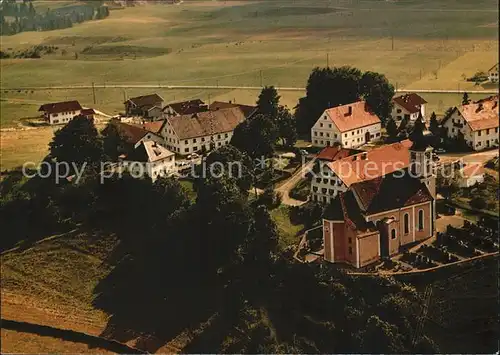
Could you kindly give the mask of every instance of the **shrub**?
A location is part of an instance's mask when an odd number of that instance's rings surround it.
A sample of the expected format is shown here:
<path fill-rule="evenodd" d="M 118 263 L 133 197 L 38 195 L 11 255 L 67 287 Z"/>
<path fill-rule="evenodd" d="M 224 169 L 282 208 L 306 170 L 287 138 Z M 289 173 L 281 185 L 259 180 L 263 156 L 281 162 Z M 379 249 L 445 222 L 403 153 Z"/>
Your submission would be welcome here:
<path fill-rule="evenodd" d="M 483 197 L 474 197 L 470 202 L 470 206 L 473 208 L 481 210 L 487 207 L 487 203 Z"/>

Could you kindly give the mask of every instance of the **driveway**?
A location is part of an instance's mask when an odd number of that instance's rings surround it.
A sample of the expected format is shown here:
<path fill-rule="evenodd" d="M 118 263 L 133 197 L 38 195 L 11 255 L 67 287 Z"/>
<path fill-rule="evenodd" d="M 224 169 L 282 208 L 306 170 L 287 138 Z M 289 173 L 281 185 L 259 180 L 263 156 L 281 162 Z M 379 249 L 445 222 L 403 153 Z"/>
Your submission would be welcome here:
<path fill-rule="evenodd" d="M 301 179 L 305 178 L 306 174 L 312 169 L 314 165 L 315 159 L 311 160 L 311 161 L 304 165 L 288 179 L 283 182 L 274 190 L 282 195 L 282 203 L 286 205 L 295 206 L 299 206 L 304 204 L 307 202 L 294 199 L 289 196 L 290 191 Z"/>

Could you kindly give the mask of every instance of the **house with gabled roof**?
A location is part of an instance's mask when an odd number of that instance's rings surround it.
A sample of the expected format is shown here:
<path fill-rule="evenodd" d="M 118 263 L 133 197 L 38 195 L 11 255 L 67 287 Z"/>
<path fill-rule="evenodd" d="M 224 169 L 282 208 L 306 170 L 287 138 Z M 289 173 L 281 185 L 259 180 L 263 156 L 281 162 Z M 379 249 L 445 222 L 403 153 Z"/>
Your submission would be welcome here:
<path fill-rule="evenodd" d="M 210 104 L 209 109 L 213 111 L 213 110 L 217 110 L 227 108 L 239 107 L 243 112 L 246 118 L 248 119 L 250 118 L 257 113 L 257 106 L 248 105 L 240 104 L 233 103 L 232 101 L 226 102 L 219 101 L 215 101 Z"/>
<path fill-rule="evenodd" d="M 77 100 L 73 100 L 71 101 L 60 102 L 54 103 L 48 103 L 40 106 L 38 112 L 43 112 L 43 116 L 46 121 L 50 124 L 66 124 L 76 116 L 80 115 L 83 108 Z"/>
<path fill-rule="evenodd" d="M 498 83 L 499 79 L 499 63 L 496 64 L 488 70 L 488 78 L 491 83 Z"/>
<path fill-rule="evenodd" d="M 396 121 L 401 121 L 404 119 L 408 121 L 414 121 L 419 118 L 420 114 L 425 120 L 425 106 L 428 102 L 416 93 L 410 93 L 408 94 L 401 95 L 393 98 L 392 103 L 393 101 L 392 118 Z"/>
<path fill-rule="evenodd" d="M 375 139 L 381 138 L 381 120 L 370 108 L 365 101 L 359 101 L 357 102 L 326 109 L 311 129 L 311 138 L 313 146 L 320 147 L 332 146 L 336 143 L 340 143 L 345 148 L 356 148 Z"/>
<path fill-rule="evenodd" d="M 183 115 L 170 117 L 166 119 L 159 133 L 164 138 L 166 147 L 172 151 L 182 155 L 186 155 L 194 153 L 202 153 L 225 145 L 229 143 L 232 137 L 234 129 L 245 120 L 245 116 L 240 108 L 236 107 L 210 111 L 206 111 Z"/>
<path fill-rule="evenodd" d="M 162 111 L 164 106 L 164 99 L 158 94 L 154 93 L 154 94 L 145 95 L 131 98 L 124 102 L 126 116 L 139 116 L 153 120 L 161 118 Z"/>
<path fill-rule="evenodd" d="M 166 118 L 176 116 L 191 114 L 206 111 L 208 110 L 208 106 L 202 100 L 198 99 L 193 99 L 195 100 L 190 100 L 179 102 L 170 103 L 166 105 L 163 109 L 163 116 Z"/>
<path fill-rule="evenodd" d="M 311 200 L 321 203 L 327 204 L 337 197 L 339 193 L 348 191 L 352 185 L 364 181 L 386 175 L 398 170 L 408 167 L 410 160 L 409 148 L 413 145 L 409 139 L 404 141 L 378 147 L 366 152 L 355 152 L 351 154 L 351 150 L 347 151 L 344 147 L 339 154 L 339 159 L 335 159 L 321 163 L 321 169 L 314 173 L 311 184 Z"/>
<path fill-rule="evenodd" d="M 175 170 L 175 154 L 159 144 L 150 140 L 139 141 L 139 143 L 132 152 L 124 157 L 120 163 L 121 168 L 128 171 L 133 177 L 140 178 L 147 176 L 151 178 L 153 182 L 160 177 L 165 177 L 174 174 Z"/>
<path fill-rule="evenodd" d="M 399 253 L 407 246 L 429 238 L 434 234 L 436 217 L 435 208 L 435 172 L 431 146 L 411 141 L 411 147 L 403 151 L 409 156 L 404 160 L 409 161 L 400 168 L 391 170 L 386 174 L 367 179 L 359 179 L 360 173 L 353 179 L 348 179 L 352 182 L 346 190 L 336 195 L 327 208 L 322 221 L 323 233 L 324 259 L 329 262 L 347 264 L 358 269 L 374 263 L 385 257 L 389 257 Z"/>
<path fill-rule="evenodd" d="M 471 103 L 454 108 L 449 116 L 441 122 L 442 126 L 446 129 L 447 135 L 450 138 L 462 137 L 471 149 L 478 151 L 484 149 L 499 146 L 499 108 L 498 104 L 499 98 L 498 94 Z"/>

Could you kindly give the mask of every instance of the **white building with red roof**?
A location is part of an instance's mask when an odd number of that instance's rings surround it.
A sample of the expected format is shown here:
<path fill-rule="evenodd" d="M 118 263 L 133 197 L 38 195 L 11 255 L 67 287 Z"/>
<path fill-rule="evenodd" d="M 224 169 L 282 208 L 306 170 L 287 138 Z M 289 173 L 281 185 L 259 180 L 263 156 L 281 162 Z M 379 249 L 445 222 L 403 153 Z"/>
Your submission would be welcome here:
<path fill-rule="evenodd" d="M 479 163 L 471 163 L 473 164 L 468 164 L 460 169 L 458 179 L 458 187 L 465 188 L 470 187 L 484 182 L 484 175 L 485 171 L 483 166 Z"/>
<path fill-rule="evenodd" d="M 412 121 L 415 121 L 419 116 L 421 114 L 425 121 L 425 105 L 428 102 L 416 93 L 410 93 L 404 95 L 398 96 L 393 98 L 393 102 L 392 117 L 395 121 L 401 121 L 404 119 Z"/>
<path fill-rule="evenodd" d="M 76 116 L 80 115 L 83 108 L 78 101 L 74 100 L 73 101 L 69 101 L 53 103 L 48 103 L 41 106 L 38 111 L 43 112 L 43 116 L 46 121 L 50 124 L 66 124 Z"/>
<path fill-rule="evenodd" d="M 448 138 L 455 138 L 462 135 L 466 142 L 475 151 L 499 146 L 499 113 L 498 108 L 499 95 L 494 95 L 481 100 L 454 108 L 451 115 L 446 119 L 442 121 L 442 125 L 446 128 Z"/>
<path fill-rule="evenodd" d="M 353 103 L 326 109 L 311 129 L 311 138 L 313 146 L 320 147 L 332 146 L 336 143 L 340 143 L 345 148 L 353 148 L 358 147 L 370 141 L 381 137 L 381 121 L 379 117 L 371 111 L 367 104 L 363 101 Z"/>

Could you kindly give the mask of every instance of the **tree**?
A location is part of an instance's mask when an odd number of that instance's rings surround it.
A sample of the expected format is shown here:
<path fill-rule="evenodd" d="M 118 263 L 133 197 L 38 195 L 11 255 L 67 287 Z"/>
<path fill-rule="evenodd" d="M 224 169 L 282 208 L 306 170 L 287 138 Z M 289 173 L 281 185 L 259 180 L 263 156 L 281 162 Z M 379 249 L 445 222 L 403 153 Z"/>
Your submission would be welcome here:
<path fill-rule="evenodd" d="M 430 115 L 429 129 L 435 137 L 439 135 L 439 124 L 437 120 L 437 116 L 436 116 L 435 112 L 432 112 L 431 117 Z"/>
<path fill-rule="evenodd" d="M 70 120 L 63 128 L 56 132 L 52 141 L 49 145 L 50 153 L 50 157 L 54 159 L 58 162 L 74 163 L 78 165 L 85 163 L 95 164 L 101 161 L 103 154 L 102 143 L 98 136 L 98 132 L 94 125 L 93 121 L 83 116 L 79 115 Z"/>
<path fill-rule="evenodd" d="M 229 179 L 234 179 L 240 189 L 241 193 L 246 195 L 251 187 L 253 180 L 253 167 L 251 159 L 249 158 L 247 154 L 242 152 L 232 145 L 226 145 L 211 152 L 207 157 L 205 162 L 207 169 L 217 175 L 222 174 Z M 214 164 L 218 162 L 219 164 Z"/>
<path fill-rule="evenodd" d="M 257 102 L 257 112 L 269 116 L 274 121 L 277 117 L 278 113 L 280 96 L 279 96 L 277 91 L 274 86 L 265 86 L 259 95 Z"/>
<path fill-rule="evenodd" d="M 277 116 L 278 134 L 283 146 L 287 148 L 292 148 L 295 144 L 297 140 L 297 136 L 296 125 L 295 119 L 287 108 L 279 105 Z"/>
<path fill-rule="evenodd" d="M 462 105 L 467 105 L 469 104 L 471 100 L 470 101 L 469 96 L 467 92 L 464 92 L 462 100 Z"/>
<path fill-rule="evenodd" d="M 365 328 L 361 336 L 361 346 L 362 352 L 375 353 L 402 353 L 406 352 L 402 342 L 401 337 L 395 326 L 382 320 L 377 315 L 373 315 L 367 320 Z"/>
<path fill-rule="evenodd" d="M 131 144 L 127 143 L 125 139 L 121 135 L 117 125 L 110 121 L 106 126 L 101 132 L 101 134 L 103 137 L 103 151 L 107 159 L 113 161 L 117 161 L 119 156 L 122 154 L 128 154 L 131 150 L 133 148 Z"/>
<path fill-rule="evenodd" d="M 384 74 L 368 71 L 363 74 L 360 81 L 360 93 L 368 105 L 384 124 L 390 116 L 393 104 L 392 103 L 392 99 L 395 93 L 394 88 L 388 81 Z"/>
<path fill-rule="evenodd" d="M 413 142 L 417 142 L 421 143 L 423 141 L 424 133 L 424 132 L 426 128 L 421 116 L 421 114 L 415 121 L 413 128 L 410 134 L 409 135 L 410 140 Z"/>
<path fill-rule="evenodd" d="M 261 114 L 258 114 L 250 120 L 244 121 L 237 126 L 231 140 L 231 144 L 242 152 L 243 152 L 253 159 L 259 159 L 272 156 L 274 150 L 274 146 L 278 136 L 278 130 L 275 124 L 266 116 Z"/>
<path fill-rule="evenodd" d="M 398 128 L 396 122 L 393 120 L 395 119 L 390 118 L 387 122 L 386 126 L 386 130 L 390 140 L 393 141 L 395 141 L 397 137 L 398 133 Z"/>
<path fill-rule="evenodd" d="M 487 203 L 485 199 L 483 197 L 479 196 L 475 197 L 470 200 L 470 206 L 476 209 L 477 209 L 481 210 L 486 208 L 487 207 Z"/>

